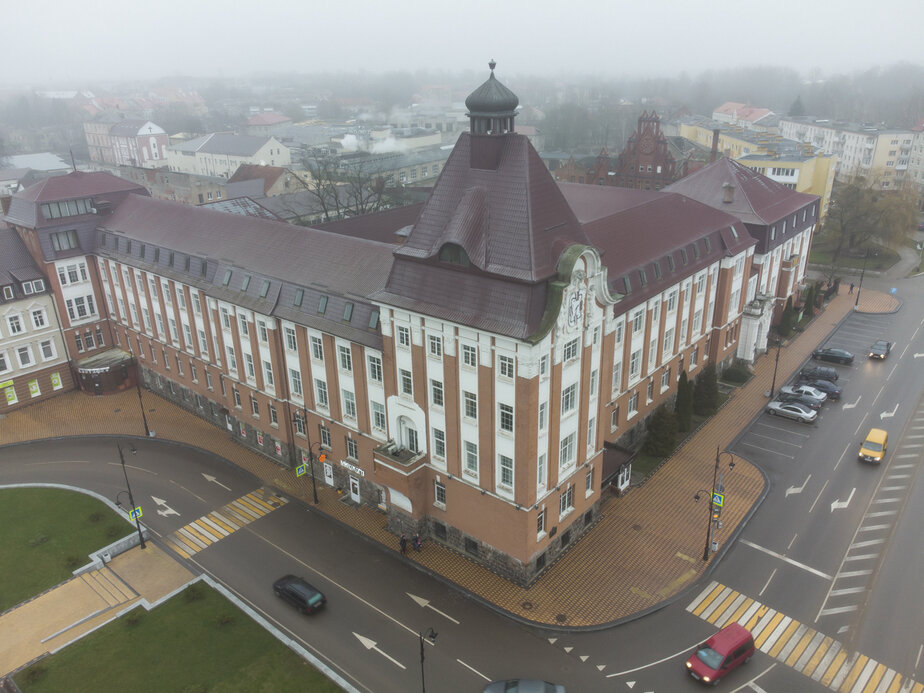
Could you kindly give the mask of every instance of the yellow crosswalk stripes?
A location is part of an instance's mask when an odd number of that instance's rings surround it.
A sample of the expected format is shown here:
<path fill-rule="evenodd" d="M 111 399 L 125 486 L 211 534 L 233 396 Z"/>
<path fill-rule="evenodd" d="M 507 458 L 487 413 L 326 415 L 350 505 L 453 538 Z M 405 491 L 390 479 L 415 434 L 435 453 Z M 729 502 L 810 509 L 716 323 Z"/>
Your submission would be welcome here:
<path fill-rule="evenodd" d="M 185 558 L 189 557 L 253 521 L 284 505 L 288 500 L 260 489 L 234 500 L 219 510 L 214 511 L 191 522 L 164 539 L 174 551 Z"/>
<path fill-rule="evenodd" d="M 924 693 L 924 684 L 915 682 L 883 664 L 863 654 L 848 652 L 841 643 L 802 623 L 716 581 L 712 581 L 687 607 L 687 611 L 718 627 L 734 622 L 740 623 L 753 633 L 756 648 L 806 676 L 839 693 L 896 693 L 908 691 L 912 693 Z"/>

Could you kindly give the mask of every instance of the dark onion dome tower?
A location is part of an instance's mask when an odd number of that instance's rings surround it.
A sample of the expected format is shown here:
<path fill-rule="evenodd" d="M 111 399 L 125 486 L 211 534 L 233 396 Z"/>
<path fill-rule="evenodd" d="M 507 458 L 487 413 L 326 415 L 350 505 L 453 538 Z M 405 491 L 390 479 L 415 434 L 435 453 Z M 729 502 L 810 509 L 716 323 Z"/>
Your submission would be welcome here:
<path fill-rule="evenodd" d="M 488 65 L 491 71 L 489 78 L 466 98 L 465 103 L 469 113 L 471 133 L 482 135 L 501 135 L 514 131 L 514 120 L 519 102 L 518 97 L 509 89 L 498 81 L 494 75 L 495 61 L 491 60 Z"/>

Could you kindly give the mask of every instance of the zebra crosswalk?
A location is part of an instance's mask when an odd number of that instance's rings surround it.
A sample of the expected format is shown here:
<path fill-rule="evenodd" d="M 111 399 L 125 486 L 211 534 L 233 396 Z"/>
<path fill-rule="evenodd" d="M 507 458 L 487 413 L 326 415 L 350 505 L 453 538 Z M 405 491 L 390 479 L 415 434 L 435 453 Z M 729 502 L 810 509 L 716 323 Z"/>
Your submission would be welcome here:
<path fill-rule="evenodd" d="M 924 683 L 915 682 L 883 664 L 859 653 L 847 651 L 840 642 L 806 625 L 713 580 L 685 609 L 689 612 L 720 628 L 731 622 L 737 622 L 752 632 L 756 648 L 787 666 L 839 693 L 924 693 Z"/>
<path fill-rule="evenodd" d="M 231 502 L 220 509 L 211 512 L 190 523 L 164 538 L 169 547 L 183 557 L 188 558 L 257 519 L 289 502 L 286 498 L 258 489 Z"/>

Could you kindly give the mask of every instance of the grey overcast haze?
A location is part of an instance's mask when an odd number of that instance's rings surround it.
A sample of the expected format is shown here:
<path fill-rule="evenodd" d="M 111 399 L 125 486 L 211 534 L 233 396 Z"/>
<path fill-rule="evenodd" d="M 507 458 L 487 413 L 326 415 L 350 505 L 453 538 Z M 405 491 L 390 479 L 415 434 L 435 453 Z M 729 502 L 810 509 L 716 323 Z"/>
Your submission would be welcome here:
<path fill-rule="evenodd" d="M 86 2 L 8 2 L 3 5 L 5 52 L 14 61 L 0 82 L 41 88 L 74 87 L 99 82 L 182 76 L 231 78 L 263 72 L 452 71 L 481 70 L 490 58 L 497 59 L 499 75 L 669 76 L 706 70 L 757 65 L 792 67 L 804 75 L 817 77 L 903 62 L 924 63 L 924 3 L 920 0 L 881 0 L 877 2 L 804 0 L 735 4 L 698 0 L 666 0 L 650 3 L 603 0 L 567 3 L 469 0 L 450 4 L 371 0 L 266 0 L 258 4 L 226 0 L 164 0 L 154 3 L 97 0 Z"/>

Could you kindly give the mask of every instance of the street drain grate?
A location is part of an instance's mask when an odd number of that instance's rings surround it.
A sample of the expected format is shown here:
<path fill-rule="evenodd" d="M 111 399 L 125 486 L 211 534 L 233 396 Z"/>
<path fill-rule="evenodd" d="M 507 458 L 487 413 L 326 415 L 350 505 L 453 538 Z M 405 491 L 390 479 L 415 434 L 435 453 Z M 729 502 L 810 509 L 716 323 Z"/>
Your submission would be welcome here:
<path fill-rule="evenodd" d="M 566 622 L 568 617 L 564 614 L 557 614 L 555 618 L 557 622 L 562 623 Z"/>
<path fill-rule="evenodd" d="M 521 607 L 525 610 L 531 610 L 535 607 L 531 601 L 526 601 L 522 602 Z"/>
<path fill-rule="evenodd" d="M 640 531 L 642 530 L 642 526 L 638 524 L 635 524 L 631 526 L 634 531 Z"/>

